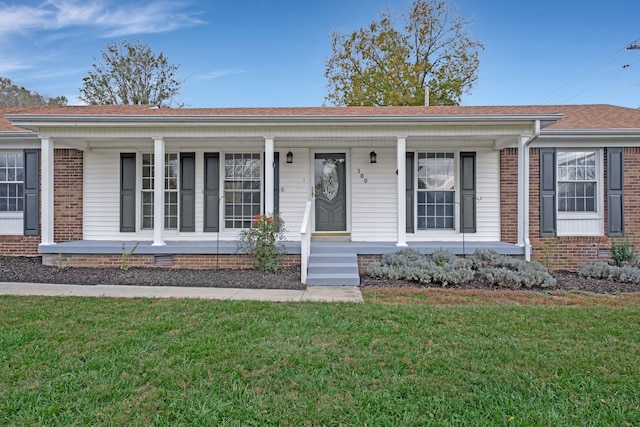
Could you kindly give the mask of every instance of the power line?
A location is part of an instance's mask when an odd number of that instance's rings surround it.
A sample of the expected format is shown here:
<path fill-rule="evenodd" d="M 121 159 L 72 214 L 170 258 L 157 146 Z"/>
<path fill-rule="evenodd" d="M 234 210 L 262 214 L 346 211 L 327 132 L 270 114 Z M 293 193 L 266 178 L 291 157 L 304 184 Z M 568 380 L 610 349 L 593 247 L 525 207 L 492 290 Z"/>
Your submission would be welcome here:
<path fill-rule="evenodd" d="M 633 41 L 629 46 L 621 48 L 608 58 L 589 69 L 573 80 L 571 80 L 559 88 L 544 97 L 537 102 L 538 105 L 547 103 L 551 100 L 563 94 L 583 81 L 587 78 L 600 71 L 615 60 L 626 50 L 631 46 L 635 45 L 637 41 Z M 618 73 L 614 73 L 599 82 L 594 87 L 598 85 L 617 74 Z M 576 95 L 568 99 L 573 99 Z M 640 50 L 640 45 L 637 46 Z M 585 92 L 583 90 L 580 94 Z"/>
<path fill-rule="evenodd" d="M 624 69 L 629 68 L 639 62 L 640 62 L 640 60 L 637 61 L 631 64 L 627 64 L 622 67 L 622 68 L 615 72 L 610 74 L 601 80 L 591 86 L 588 87 L 574 95 L 564 100 L 561 104 L 564 104 L 584 93 L 605 82 L 606 81 L 622 72 Z"/>

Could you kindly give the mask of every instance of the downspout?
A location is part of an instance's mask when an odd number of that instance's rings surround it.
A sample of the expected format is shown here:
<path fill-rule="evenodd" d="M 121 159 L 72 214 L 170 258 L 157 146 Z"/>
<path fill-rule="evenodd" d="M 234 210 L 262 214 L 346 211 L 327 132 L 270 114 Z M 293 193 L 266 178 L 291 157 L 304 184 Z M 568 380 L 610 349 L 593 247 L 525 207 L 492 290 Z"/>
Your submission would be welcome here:
<path fill-rule="evenodd" d="M 530 144 L 536 140 L 540 134 L 540 120 L 535 120 L 534 133 L 528 139 L 520 141 L 519 154 L 521 165 L 521 177 L 522 210 L 523 214 L 521 219 L 522 239 L 525 251 L 525 260 L 530 262 L 532 248 L 529 235 L 529 178 L 529 160 L 530 162 L 529 152 Z"/>

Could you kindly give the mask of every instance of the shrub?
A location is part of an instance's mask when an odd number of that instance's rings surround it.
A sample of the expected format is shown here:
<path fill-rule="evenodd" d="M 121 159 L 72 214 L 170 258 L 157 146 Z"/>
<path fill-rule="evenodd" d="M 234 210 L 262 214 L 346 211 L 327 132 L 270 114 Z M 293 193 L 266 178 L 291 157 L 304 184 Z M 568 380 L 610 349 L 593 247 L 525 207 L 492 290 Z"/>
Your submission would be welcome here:
<path fill-rule="evenodd" d="M 527 261 L 520 259 L 502 255 L 493 250 L 476 250 L 471 257 L 472 262 L 479 275 L 493 285 L 507 287 L 518 288 L 522 287 L 531 288 L 546 288 L 555 287 L 556 283 L 556 279 L 550 274 L 545 266 L 536 261 Z"/>
<path fill-rule="evenodd" d="M 239 252 L 249 254 L 252 258 L 253 265 L 258 269 L 264 271 L 276 271 L 281 268 L 284 257 L 284 234 L 286 230 L 283 222 L 279 215 L 276 214 L 272 215 L 256 215 L 252 223 L 251 228 L 243 230 L 240 234 L 238 245 Z"/>
<path fill-rule="evenodd" d="M 634 262 L 636 258 L 635 249 L 633 245 L 629 240 L 628 237 L 617 239 L 611 239 L 611 253 L 612 261 L 616 266 L 620 267 Z"/>
<path fill-rule="evenodd" d="M 384 255 L 382 261 L 369 264 L 366 272 L 370 275 L 376 277 L 387 277 L 392 279 L 413 281 L 425 284 L 433 283 L 443 286 L 463 284 L 477 277 L 486 281 L 491 285 L 512 288 L 548 288 L 556 286 L 556 280 L 543 265 L 535 261 L 530 262 L 502 255 L 493 250 L 478 250 L 469 258 L 458 258 L 450 250 L 439 249 L 430 256 L 426 256 L 414 249 L 404 249 L 394 253 Z"/>
<path fill-rule="evenodd" d="M 381 262 L 370 263 L 367 268 L 367 274 L 376 277 L 386 277 L 396 280 L 407 280 L 427 284 L 432 283 L 444 286 L 451 284 L 461 284 L 472 279 L 474 275 L 470 262 L 464 259 L 456 257 L 451 251 L 442 249 L 435 251 L 431 256 L 427 257 L 415 249 L 406 248 L 399 251 L 384 255 Z"/>
<path fill-rule="evenodd" d="M 589 264 L 582 267 L 579 271 L 580 275 L 587 278 L 598 279 L 612 280 L 629 283 L 640 284 L 640 268 L 628 265 L 621 266 L 614 265 L 604 262 L 596 262 L 598 263 Z"/>
<path fill-rule="evenodd" d="M 579 275 L 583 277 L 597 279 L 609 279 L 613 273 L 612 265 L 606 262 L 601 261 L 595 263 L 586 265 L 581 267 L 579 271 Z"/>

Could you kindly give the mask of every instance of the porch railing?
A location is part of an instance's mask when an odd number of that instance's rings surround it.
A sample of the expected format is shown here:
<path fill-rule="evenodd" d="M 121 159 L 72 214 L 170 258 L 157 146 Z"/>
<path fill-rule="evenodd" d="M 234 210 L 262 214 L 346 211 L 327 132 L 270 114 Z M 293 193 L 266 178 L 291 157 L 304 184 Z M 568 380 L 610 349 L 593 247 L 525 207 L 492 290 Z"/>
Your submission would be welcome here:
<path fill-rule="evenodd" d="M 306 202 L 306 205 L 300 232 L 301 236 L 301 280 L 302 284 L 306 284 L 307 278 L 308 263 L 310 254 L 311 240 L 311 221 L 310 221 L 312 206 L 312 201 L 310 200 Z"/>

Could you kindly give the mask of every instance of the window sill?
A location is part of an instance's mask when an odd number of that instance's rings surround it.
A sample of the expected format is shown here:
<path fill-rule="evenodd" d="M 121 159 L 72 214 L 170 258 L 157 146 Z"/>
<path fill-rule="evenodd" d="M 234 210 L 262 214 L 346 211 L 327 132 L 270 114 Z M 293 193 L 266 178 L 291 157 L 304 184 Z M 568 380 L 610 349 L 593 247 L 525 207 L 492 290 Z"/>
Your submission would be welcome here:
<path fill-rule="evenodd" d="M 604 218 L 599 213 L 579 212 L 574 213 L 562 212 L 557 212 L 557 220 L 601 220 Z"/>
<path fill-rule="evenodd" d="M 23 212 L 0 212 L 0 220 L 3 219 L 23 219 Z"/>

